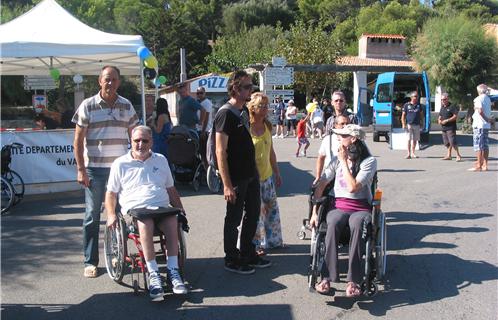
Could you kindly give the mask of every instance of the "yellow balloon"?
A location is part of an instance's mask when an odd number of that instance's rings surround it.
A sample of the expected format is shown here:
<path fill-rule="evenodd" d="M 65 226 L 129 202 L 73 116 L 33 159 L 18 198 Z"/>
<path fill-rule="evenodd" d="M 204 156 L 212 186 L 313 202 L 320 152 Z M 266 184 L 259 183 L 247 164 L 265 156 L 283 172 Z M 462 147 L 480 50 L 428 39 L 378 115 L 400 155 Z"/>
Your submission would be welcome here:
<path fill-rule="evenodd" d="M 316 110 L 317 104 L 315 103 L 309 103 L 306 107 L 307 112 L 310 113 L 314 112 L 315 108 Z"/>
<path fill-rule="evenodd" d="M 144 64 L 147 68 L 156 69 L 158 65 L 158 63 L 157 59 L 153 56 L 151 55 L 144 60 Z"/>

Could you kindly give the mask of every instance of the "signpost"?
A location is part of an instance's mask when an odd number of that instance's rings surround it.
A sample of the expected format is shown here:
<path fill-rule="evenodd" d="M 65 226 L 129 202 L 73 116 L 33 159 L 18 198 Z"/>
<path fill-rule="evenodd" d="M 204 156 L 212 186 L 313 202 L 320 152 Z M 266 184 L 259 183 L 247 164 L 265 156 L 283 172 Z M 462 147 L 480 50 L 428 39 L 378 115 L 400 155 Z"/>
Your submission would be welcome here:
<path fill-rule="evenodd" d="M 47 90 L 56 89 L 57 87 L 52 77 L 48 76 L 26 76 L 25 74 L 24 79 L 24 89 L 27 90 Z"/>
<path fill-rule="evenodd" d="M 265 85 L 289 85 L 293 84 L 294 80 L 294 69 L 291 67 L 267 67 L 264 71 Z"/>

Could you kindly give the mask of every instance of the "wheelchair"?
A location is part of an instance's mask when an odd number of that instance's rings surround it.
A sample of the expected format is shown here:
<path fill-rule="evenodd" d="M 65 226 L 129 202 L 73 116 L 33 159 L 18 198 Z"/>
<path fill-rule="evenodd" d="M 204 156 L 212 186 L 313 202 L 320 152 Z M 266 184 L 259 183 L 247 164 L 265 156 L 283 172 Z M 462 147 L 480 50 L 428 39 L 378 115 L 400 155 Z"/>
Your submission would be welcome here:
<path fill-rule="evenodd" d="M 120 211 L 116 212 L 118 218 L 115 228 L 106 227 L 104 237 L 104 247 L 105 261 L 107 272 L 110 278 L 116 282 L 124 285 L 123 278 L 127 269 L 130 273 L 132 286 L 135 294 L 138 294 L 141 289 L 140 282 L 140 275 L 136 276 L 135 272 L 139 272 L 143 278 L 143 291 L 148 292 L 148 278 L 149 274 L 142 248 L 136 220 L 142 217 L 154 218 L 164 217 L 170 215 L 176 215 L 178 219 L 178 243 L 179 251 L 178 256 L 179 272 L 185 282 L 185 264 L 187 256 L 186 239 L 185 235 L 189 230 L 188 222 L 182 210 L 177 208 L 169 207 L 151 209 L 147 208 L 133 209 L 128 212 L 131 217 L 131 223 L 127 223 Z M 159 244 L 159 250 L 156 254 L 156 258 L 159 264 L 160 261 L 166 262 L 167 257 L 166 242 L 164 234 L 156 228 L 154 232 L 154 245 Z M 128 249 L 128 242 L 133 242 L 135 247 L 134 253 Z M 163 283 L 170 283 L 163 278 Z M 164 291 L 171 291 L 167 286 Z"/>
<path fill-rule="evenodd" d="M 375 174 L 372 186 L 374 198 L 372 202 L 372 217 L 371 222 L 365 223 L 362 228 L 362 237 L 365 242 L 365 248 L 363 254 L 363 279 L 360 285 L 362 294 L 370 297 L 375 295 L 378 291 L 378 284 L 384 279 L 386 271 L 387 253 L 387 236 L 386 217 L 384 212 L 380 209 L 381 199 L 381 192 L 377 187 L 377 174 Z M 334 180 L 326 187 L 324 192 L 325 196 L 315 199 L 313 193 L 314 187 L 310 196 L 310 210 L 312 210 L 313 203 L 318 205 L 317 211 L 319 224 L 317 228 L 312 230 L 310 252 L 310 260 L 308 276 L 308 287 L 312 293 L 315 289 L 315 284 L 324 279 L 324 274 L 327 270 L 325 261 L 326 245 L 325 238 L 327 230 L 327 225 L 326 218 L 327 214 L 334 205 L 335 198 L 328 194 L 333 187 Z M 339 241 L 339 246 L 348 246 L 350 235 L 349 226 L 347 230 L 343 232 Z M 309 220 L 313 211 L 310 211 L 309 218 L 304 220 L 309 226 Z"/>

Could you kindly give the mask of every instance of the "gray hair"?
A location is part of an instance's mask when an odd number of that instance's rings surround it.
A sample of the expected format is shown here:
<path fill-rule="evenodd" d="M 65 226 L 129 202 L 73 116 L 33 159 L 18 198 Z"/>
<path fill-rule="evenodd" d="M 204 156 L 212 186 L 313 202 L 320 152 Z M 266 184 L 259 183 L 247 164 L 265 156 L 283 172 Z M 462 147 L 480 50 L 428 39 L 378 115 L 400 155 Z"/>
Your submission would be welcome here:
<path fill-rule="evenodd" d="M 132 131 L 132 136 L 136 131 L 140 131 L 143 132 L 147 134 L 151 137 L 152 137 L 152 131 L 150 127 L 144 125 L 140 125 L 135 127 L 134 127 Z"/>
<path fill-rule="evenodd" d="M 417 91 L 413 91 L 410 93 L 410 97 L 413 97 L 414 95 L 418 96 L 418 92 Z"/>
<path fill-rule="evenodd" d="M 477 87 L 477 91 L 479 95 L 482 94 L 487 94 L 488 90 L 488 86 L 485 84 L 479 84 Z"/>
<path fill-rule="evenodd" d="M 441 98 L 448 98 L 449 96 L 450 95 L 446 92 L 444 92 L 441 94 Z"/>
<path fill-rule="evenodd" d="M 341 96 L 345 102 L 346 100 L 345 94 L 341 91 L 334 91 L 331 96 L 331 97 L 333 101 L 333 96 L 336 95 Z"/>

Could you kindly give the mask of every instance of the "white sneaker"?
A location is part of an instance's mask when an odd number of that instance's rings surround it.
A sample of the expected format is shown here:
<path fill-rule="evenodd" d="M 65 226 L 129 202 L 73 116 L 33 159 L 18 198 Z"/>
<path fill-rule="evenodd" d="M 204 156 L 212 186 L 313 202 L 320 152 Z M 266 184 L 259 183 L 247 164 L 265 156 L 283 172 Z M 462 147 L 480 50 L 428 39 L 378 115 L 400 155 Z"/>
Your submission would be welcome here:
<path fill-rule="evenodd" d="M 162 299 L 164 295 L 164 291 L 163 291 L 161 279 L 159 273 L 154 271 L 149 274 L 149 292 L 150 298 L 154 301 L 158 301 Z"/>
<path fill-rule="evenodd" d="M 284 138 L 284 135 L 282 134 L 278 137 L 280 138 Z"/>
<path fill-rule="evenodd" d="M 171 282 L 173 289 L 173 293 L 178 294 L 186 294 L 188 291 L 181 277 L 178 269 L 176 268 L 167 268 L 167 273 L 168 277 Z"/>

